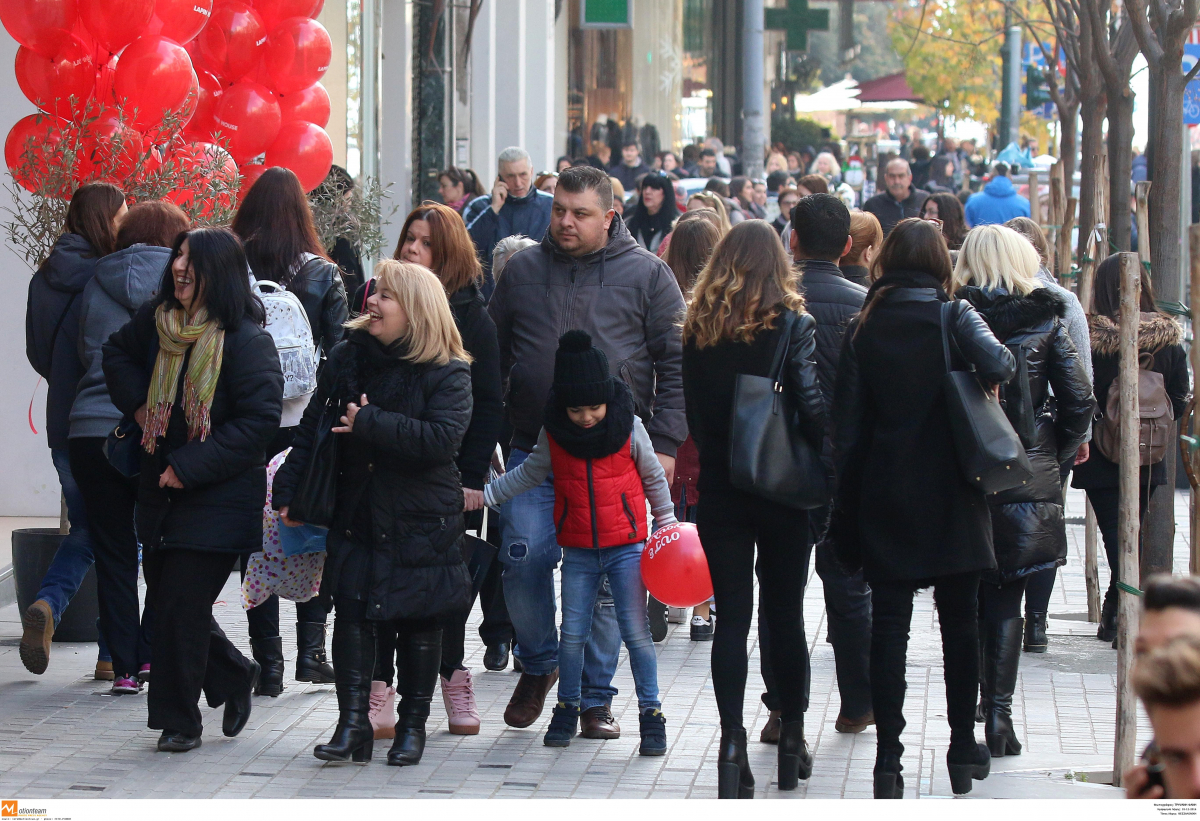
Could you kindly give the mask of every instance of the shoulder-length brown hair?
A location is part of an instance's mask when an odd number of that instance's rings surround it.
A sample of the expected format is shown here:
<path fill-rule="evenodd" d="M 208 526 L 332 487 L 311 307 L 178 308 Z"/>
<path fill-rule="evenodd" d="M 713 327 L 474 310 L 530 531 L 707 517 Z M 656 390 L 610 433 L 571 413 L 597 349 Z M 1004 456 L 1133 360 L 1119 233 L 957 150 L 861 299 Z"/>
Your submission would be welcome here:
<path fill-rule="evenodd" d="M 684 213 L 676 223 L 666 257 L 666 262 L 675 275 L 681 291 L 685 296 L 689 293 L 721 238 L 720 232 L 714 223 L 704 216 L 713 213 L 708 209 Z"/>
<path fill-rule="evenodd" d="M 125 200 L 123 192 L 115 185 L 105 182 L 96 182 L 83 185 L 74 192 L 69 203 L 65 223 L 65 231 L 82 236 L 91 246 L 96 257 L 105 256 L 115 251 L 117 228 L 114 221 Z"/>
<path fill-rule="evenodd" d="M 432 270 L 442 283 L 447 294 L 452 294 L 482 279 L 483 271 L 473 243 L 460 214 L 448 206 L 426 200 L 409 214 L 402 228 L 393 256 L 398 261 L 412 222 L 419 220 L 429 223 L 432 255 Z"/>
<path fill-rule="evenodd" d="M 871 265 L 871 279 L 874 284 L 860 313 L 855 334 L 863 327 L 876 306 L 894 286 L 877 282 L 890 271 L 903 271 L 922 272 L 933 276 L 948 294 L 952 293 L 953 270 L 945 238 L 939 229 L 934 223 L 918 218 L 908 218 L 900 221 L 884 240 L 878 254 Z"/>
<path fill-rule="evenodd" d="M 248 262 L 256 278 L 274 281 L 285 288 L 298 271 L 301 256 L 306 252 L 327 260 L 328 255 L 322 245 L 314 223 L 310 205 L 298 177 L 288 168 L 274 167 L 268 169 L 255 181 L 246 194 L 230 226 L 242 240 Z"/>
<path fill-rule="evenodd" d="M 785 310 L 804 312 L 804 301 L 797 288 L 796 277 L 781 243 L 771 224 L 761 220 L 747 220 L 735 226 L 719 243 L 695 283 L 683 327 L 683 341 L 693 340 L 698 348 L 708 347 L 724 340 L 751 342 L 759 331 L 772 329 L 776 318 Z"/>

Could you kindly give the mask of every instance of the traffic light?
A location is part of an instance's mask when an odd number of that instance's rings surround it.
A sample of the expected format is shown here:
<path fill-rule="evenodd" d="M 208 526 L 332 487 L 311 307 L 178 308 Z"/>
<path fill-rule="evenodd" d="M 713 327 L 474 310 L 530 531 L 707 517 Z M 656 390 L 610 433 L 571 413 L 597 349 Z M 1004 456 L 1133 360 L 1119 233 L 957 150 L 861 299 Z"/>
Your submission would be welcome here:
<path fill-rule="evenodd" d="M 1037 65 L 1027 65 L 1026 72 L 1025 92 L 1026 92 L 1025 110 L 1036 110 L 1051 102 L 1047 82 L 1042 70 Z"/>

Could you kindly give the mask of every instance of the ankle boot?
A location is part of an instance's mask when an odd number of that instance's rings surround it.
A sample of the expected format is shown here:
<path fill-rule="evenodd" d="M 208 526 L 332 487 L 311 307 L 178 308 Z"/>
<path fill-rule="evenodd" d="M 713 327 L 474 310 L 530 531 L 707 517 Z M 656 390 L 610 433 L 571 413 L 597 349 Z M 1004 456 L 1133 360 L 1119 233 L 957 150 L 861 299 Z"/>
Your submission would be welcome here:
<path fill-rule="evenodd" d="M 1102 608 L 1101 618 L 1097 633 L 1097 639 L 1106 642 L 1112 642 L 1116 640 L 1118 629 L 1118 596 L 1115 588 L 1110 587 L 1106 592 Z"/>
<path fill-rule="evenodd" d="M 977 656 L 978 666 L 979 692 L 980 696 L 975 715 L 975 722 L 980 723 L 985 722 L 987 713 L 988 688 L 984 673 L 986 666 L 984 648 L 984 626 L 981 621 L 978 626 Z"/>
<path fill-rule="evenodd" d="M 778 777 L 780 790 L 795 790 L 799 780 L 807 780 L 811 775 L 813 759 L 804 738 L 803 718 L 781 723 L 778 745 Z"/>
<path fill-rule="evenodd" d="M 332 646 L 337 673 L 335 685 L 339 709 L 339 719 L 330 743 L 316 746 L 314 756 L 321 760 L 343 762 L 349 760 L 360 762 L 370 761 L 373 750 L 374 731 L 370 717 L 372 678 L 375 660 L 375 637 L 372 625 L 365 622 L 351 622 L 339 617 L 335 622 Z"/>
<path fill-rule="evenodd" d="M 723 726 L 718 759 L 718 799 L 753 799 L 755 784 L 749 765 L 747 755 L 747 736 L 744 728 L 728 729 Z"/>
<path fill-rule="evenodd" d="M 959 795 L 969 793 L 973 787 L 972 780 L 985 780 L 990 772 L 990 756 L 987 746 L 971 741 L 963 744 L 951 743 L 946 756 L 947 765 L 953 793 Z"/>
<path fill-rule="evenodd" d="M 266 638 L 251 638 L 252 654 L 254 660 L 258 662 L 261 668 L 261 674 L 253 695 L 276 697 L 280 695 L 284 688 L 284 659 L 281 636 Z"/>
<path fill-rule="evenodd" d="M 296 681 L 324 684 L 336 683 L 335 671 L 327 659 L 325 647 L 326 627 L 325 623 L 298 622 L 296 626 L 298 651 L 296 666 Z"/>
<path fill-rule="evenodd" d="M 1047 630 L 1048 613 L 1044 611 L 1026 611 L 1025 632 L 1023 646 L 1023 651 L 1033 653 L 1045 653 L 1048 647 Z"/>
<path fill-rule="evenodd" d="M 873 772 L 874 788 L 874 799 L 903 799 L 903 787 L 902 767 L 899 755 L 894 753 L 885 753 L 879 752 L 877 757 Z"/>
<path fill-rule="evenodd" d="M 406 766 L 418 764 L 422 758 L 426 737 L 425 725 L 440 672 L 441 629 L 420 633 L 401 636 L 398 643 L 398 654 L 402 661 L 397 666 L 398 692 L 401 696 L 393 746 L 389 752 L 387 763 L 392 766 Z"/>
<path fill-rule="evenodd" d="M 985 632 L 985 676 L 988 692 L 987 714 L 985 722 L 985 738 L 992 757 L 1021 754 L 1021 746 L 1013 729 L 1011 715 L 1012 700 L 1016 685 L 1022 642 L 1023 618 L 1014 618 L 982 626 Z"/>

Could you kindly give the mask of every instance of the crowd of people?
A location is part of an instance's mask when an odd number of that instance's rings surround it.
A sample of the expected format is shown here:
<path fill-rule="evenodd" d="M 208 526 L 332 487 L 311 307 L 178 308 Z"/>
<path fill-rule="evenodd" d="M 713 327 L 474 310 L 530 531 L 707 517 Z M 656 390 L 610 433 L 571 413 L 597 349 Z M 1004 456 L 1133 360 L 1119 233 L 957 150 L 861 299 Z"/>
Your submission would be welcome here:
<path fill-rule="evenodd" d="M 1022 752 L 1011 709 L 1022 652 L 1047 652 L 1047 604 L 1067 547 L 1062 492 L 1072 473 L 1095 507 L 1112 574 L 1098 639 L 1114 640 L 1118 574 L 1116 454 L 1090 447 L 1094 417 L 1117 381 L 1118 260 L 1099 264 L 1090 314 L 1046 269 L 1046 239 L 1024 211 L 977 222 L 954 195 L 917 191 L 907 159 L 888 164 L 885 190 L 853 212 L 839 194 L 834 157 L 772 157 L 781 217 L 768 223 L 755 181 L 738 176 L 681 199 L 670 176 L 715 171 L 722 156 L 712 146 L 682 159 L 665 151 L 650 169 L 632 142 L 615 166 L 599 154 L 538 176 L 523 148 L 504 149 L 489 193 L 472 170 L 451 168 L 440 174 L 442 203 L 423 202 L 406 217 L 395 250 L 354 293 L 318 239 L 300 182 L 286 169 L 267 170 L 247 192 L 230 228 L 196 228 L 170 203 L 135 203 L 109 183 L 86 184 L 72 196 L 62 237 L 29 286 L 29 360 L 48 381 L 48 436 L 72 528 L 24 621 L 20 658 L 34 674 L 47 669 L 54 628 L 88 566 L 97 565 L 101 634 L 115 693 L 138 694 L 148 681 L 148 722 L 166 753 L 201 746 L 200 698 L 224 710 L 223 733 L 236 737 L 250 716 L 253 695 L 278 696 L 287 686 L 278 597 L 296 600 L 297 680 L 334 685 L 340 714 L 331 739 L 313 751 L 324 762 L 371 761 L 375 740 L 390 739 L 389 766 L 419 764 L 436 690 L 441 689 L 451 734 L 476 735 L 482 723 L 466 658 L 466 624 L 478 598 L 485 669 L 521 671 L 502 720 L 514 729 L 538 725 L 555 690 L 544 745 L 620 737 L 612 681 L 624 643 L 635 682 L 640 755 L 661 756 L 671 747 L 670 706 L 660 700 L 654 644 L 666 636 L 666 607 L 648 596 L 639 570 L 644 543 L 659 528 L 695 522 L 713 581 L 713 598 L 692 611 L 690 639 L 711 642 L 712 683 L 722 726 L 716 772 L 720 798 L 753 798 L 744 709 L 756 584 L 763 699 L 771 714 L 759 740 L 777 745 L 779 789 L 793 790 L 814 768 L 804 726 L 811 685 L 802 606 L 811 555 L 822 584 L 840 699 L 836 732 L 878 731 L 874 796 L 902 797 L 905 666 L 915 592 L 932 587 L 941 627 L 950 742 L 945 761 L 956 795 L 989 774 L 991 758 Z M 960 468 L 944 375 L 965 368 L 998 397 L 1031 468 L 1025 484 L 987 495 Z M 767 377 L 787 409 L 791 449 L 811 455 L 790 467 L 806 501 L 748 485 L 740 468 L 744 384 Z M 1200 647 L 1161 639 L 1138 669 L 1139 693 L 1163 723 L 1200 696 L 1200 668 L 1188 680 L 1179 665 L 1200 665 Z M 1158 310 L 1145 272 L 1139 344 L 1179 417 L 1190 391 L 1181 327 Z M 318 542 L 303 593 L 263 584 L 253 566 L 294 532 Z M 237 566 L 242 567 L 252 659 L 244 658 L 212 616 L 212 605 Z M 1145 466 L 1143 488 L 1166 482 L 1161 465 Z M 1182 758 L 1156 720 L 1160 753 Z M 330 656 L 325 653 L 327 613 L 334 613 Z M 139 613 L 139 558 L 148 592 Z M 556 609 L 555 570 L 561 572 L 561 620 Z"/>

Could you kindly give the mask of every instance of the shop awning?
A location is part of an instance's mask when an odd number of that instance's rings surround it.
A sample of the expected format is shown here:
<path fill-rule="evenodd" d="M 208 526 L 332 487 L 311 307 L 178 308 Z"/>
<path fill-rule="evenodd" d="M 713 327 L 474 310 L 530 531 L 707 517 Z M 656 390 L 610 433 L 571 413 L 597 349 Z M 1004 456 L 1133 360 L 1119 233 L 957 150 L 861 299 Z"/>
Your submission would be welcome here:
<path fill-rule="evenodd" d="M 864 82 L 859 85 L 859 102 L 865 104 L 870 103 L 893 102 L 903 101 L 913 103 L 924 103 L 923 98 L 912 90 L 907 83 L 905 73 L 901 72 Z"/>

